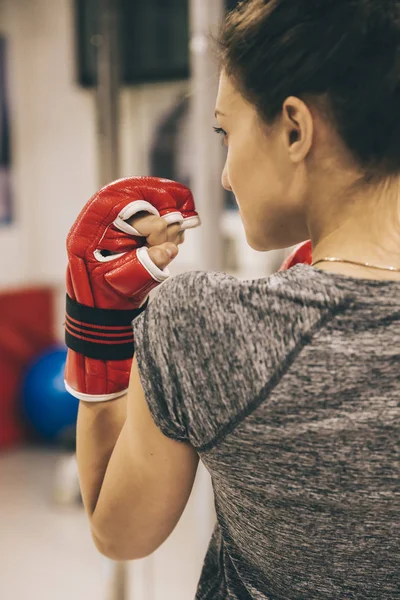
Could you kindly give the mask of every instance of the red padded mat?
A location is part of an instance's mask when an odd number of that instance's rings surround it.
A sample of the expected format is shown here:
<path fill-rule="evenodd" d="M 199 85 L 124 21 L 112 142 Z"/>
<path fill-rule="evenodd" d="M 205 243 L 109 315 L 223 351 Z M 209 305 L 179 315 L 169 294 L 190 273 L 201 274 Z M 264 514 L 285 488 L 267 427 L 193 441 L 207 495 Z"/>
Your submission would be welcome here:
<path fill-rule="evenodd" d="M 25 426 L 21 418 L 19 406 L 19 392 L 21 384 L 21 379 L 29 363 L 44 350 L 55 343 L 54 320 L 54 294 L 51 288 L 30 288 L 26 289 L 0 292 L 0 448 L 9 447 L 23 440 L 26 435 Z"/>

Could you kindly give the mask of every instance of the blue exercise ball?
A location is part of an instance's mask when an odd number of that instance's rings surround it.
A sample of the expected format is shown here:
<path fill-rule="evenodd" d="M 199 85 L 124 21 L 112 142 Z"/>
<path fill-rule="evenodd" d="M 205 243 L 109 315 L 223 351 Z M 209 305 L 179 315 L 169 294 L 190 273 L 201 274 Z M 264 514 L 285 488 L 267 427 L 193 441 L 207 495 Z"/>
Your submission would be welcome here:
<path fill-rule="evenodd" d="M 67 350 L 63 345 L 51 348 L 37 358 L 27 369 L 22 386 L 22 395 L 23 409 L 28 422 L 41 437 L 50 442 L 69 442 L 75 435 L 79 401 L 66 391 L 64 383 L 64 373 L 67 354 Z"/>

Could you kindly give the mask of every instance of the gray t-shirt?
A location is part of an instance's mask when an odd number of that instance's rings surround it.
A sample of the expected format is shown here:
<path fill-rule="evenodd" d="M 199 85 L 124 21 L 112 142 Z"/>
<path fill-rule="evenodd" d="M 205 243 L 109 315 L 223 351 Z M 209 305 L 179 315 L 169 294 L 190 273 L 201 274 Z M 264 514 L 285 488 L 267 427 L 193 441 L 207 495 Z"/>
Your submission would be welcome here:
<path fill-rule="evenodd" d="M 218 522 L 207 551 L 196 600 L 340 600 L 400 600 L 400 485 L 399 481 L 400 375 L 400 282 L 362 280 L 321 271 L 304 264 L 291 269 L 262 279 L 242 281 L 223 273 L 194 271 L 173 278 L 163 284 L 145 312 L 134 323 L 137 360 L 147 401 L 155 422 L 167 437 L 192 443 L 211 476 Z"/>

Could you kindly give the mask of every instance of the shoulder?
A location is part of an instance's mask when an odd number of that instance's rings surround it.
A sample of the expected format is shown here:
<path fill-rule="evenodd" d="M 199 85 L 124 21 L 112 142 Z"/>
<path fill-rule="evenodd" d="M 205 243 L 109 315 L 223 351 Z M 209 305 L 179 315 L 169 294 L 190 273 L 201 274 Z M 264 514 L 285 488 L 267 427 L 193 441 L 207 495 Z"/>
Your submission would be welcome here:
<path fill-rule="evenodd" d="M 218 272 L 196 271 L 190 271 L 170 278 L 159 287 L 155 292 L 153 302 L 160 306 L 167 305 L 171 308 L 179 308 L 184 309 L 186 306 L 192 308 L 199 304 L 216 300 L 220 297 L 225 297 L 229 289 L 234 289 L 240 282 L 235 278 L 226 274 Z"/>

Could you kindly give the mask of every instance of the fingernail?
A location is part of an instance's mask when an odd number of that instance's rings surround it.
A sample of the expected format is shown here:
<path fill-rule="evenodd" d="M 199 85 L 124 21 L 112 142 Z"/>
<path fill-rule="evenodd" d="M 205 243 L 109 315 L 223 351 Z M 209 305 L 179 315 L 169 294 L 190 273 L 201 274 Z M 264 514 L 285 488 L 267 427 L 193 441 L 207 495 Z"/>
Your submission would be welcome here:
<path fill-rule="evenodd" d="M 166 248 L 166 251 L 169 257 L 172 258 L 175 253 L 175 251 L 170 248 Z"/>

